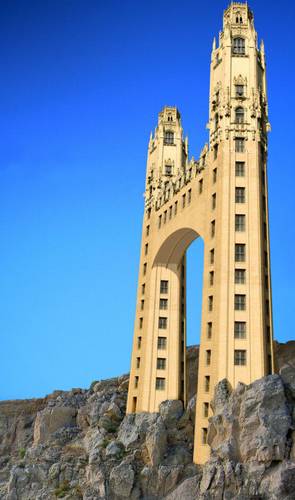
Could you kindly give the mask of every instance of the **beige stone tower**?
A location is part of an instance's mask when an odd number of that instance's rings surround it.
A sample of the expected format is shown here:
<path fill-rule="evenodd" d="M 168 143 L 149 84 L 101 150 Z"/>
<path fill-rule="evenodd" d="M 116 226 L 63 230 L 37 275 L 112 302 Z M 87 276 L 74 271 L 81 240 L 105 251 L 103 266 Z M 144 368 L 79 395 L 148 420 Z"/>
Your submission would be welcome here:
<path fill-rule="evenodd" d="M 185 251 L 192 241 L 200 236 L 204 241 L 204 267 L 202 317 L 195 436 L 194 462 L 205 463 L 211 451 L 206 443 L 208 422 L 211 413 L 210 404 L 216 383 L 225 377 L 234 388 L 239 381 L 247 384 L 273 371 L 272 322 L 266 163 L 268 124 L 264 48 L 262 42 L 258 50 L 252 14 L 247 4 L 234 3 L 224 12 L 223 30 L 220 34 L 218 48 L 214 39 L 211 60 L 209 115 L 209 148 L 206 144 L 198 161 L 188 158 L 188 140 L 183 138 L 179 111 L 173 107 L 165 107 L 159 115 L 158 126 L 150 138 L 148 150 L 145 201 L 134 338 L 127 408 L 127 412 L 158 411 L 159 404 L 165 399 L 181 399 L 186 405 L 186 373 L 185 360 L 186 338 L 186 270 Z"/>

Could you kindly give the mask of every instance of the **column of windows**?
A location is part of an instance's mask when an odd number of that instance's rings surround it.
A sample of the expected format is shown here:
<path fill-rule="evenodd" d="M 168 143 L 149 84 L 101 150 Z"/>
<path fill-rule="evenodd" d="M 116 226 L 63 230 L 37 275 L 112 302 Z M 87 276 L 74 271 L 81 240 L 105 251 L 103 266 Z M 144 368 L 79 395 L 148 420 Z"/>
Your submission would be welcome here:
<path fill-rule="evenodd" d="M 169 288 L 169 284 L 168 280 L 160 280 L 160 290 L 159 309 L 162 311 L 168 309 L 168 300 L 166 297 L 162 297 L 162 295 L 167 295 Z M 165 351 L 167 347 L 167 336 L 164 336 L 162 332 L 157 338 L 157 347 L 158 351 Z M 156 390 L 165 390 L 166 384 L 166 378 L 162 376 L 156 376 L 155 386 Z M 158 330 L 166 330 L 168 325 L 168 318 L 165 316 L 158 316 Z M 157 356 L 157 370 L 165 370 L 167 361 L 163 355 Z"/>

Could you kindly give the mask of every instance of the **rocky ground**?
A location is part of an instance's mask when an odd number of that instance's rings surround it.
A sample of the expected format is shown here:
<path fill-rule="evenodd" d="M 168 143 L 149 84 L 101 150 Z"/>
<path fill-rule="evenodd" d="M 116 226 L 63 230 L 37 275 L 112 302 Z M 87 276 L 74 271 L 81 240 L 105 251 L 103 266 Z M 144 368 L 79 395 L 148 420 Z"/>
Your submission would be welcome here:
<path fill-rule="evenodd" d="M 218 384 L 212 406 L 215 414 L 211 419 L 208 438 L 212 451 L 210 460 L 201 468 L 192 463 L 195 399 L 192 394 L 195 384 L 198 348 L 190 348 L 188 355 L 190 402 L 185 412 L 180 401 L 167 401 L 162 403 L 159 413 L 151 414 L 125 415 L 128 375 L 93 383 L 89 390 L 56 391 L 44 399 L 0 402 L 0 498 L 10 500 L 36 500 L 57 498 L 95 500 L 104 499 L 121 500 L 125 499 L 210 500 L 229 499 L 246 500 L 295 500 L 295 342 L 276 345 L 280 375 L 272 375 L 259 380 L 248 386 L 241 384 L 232 393 L 225 380 Z"/>

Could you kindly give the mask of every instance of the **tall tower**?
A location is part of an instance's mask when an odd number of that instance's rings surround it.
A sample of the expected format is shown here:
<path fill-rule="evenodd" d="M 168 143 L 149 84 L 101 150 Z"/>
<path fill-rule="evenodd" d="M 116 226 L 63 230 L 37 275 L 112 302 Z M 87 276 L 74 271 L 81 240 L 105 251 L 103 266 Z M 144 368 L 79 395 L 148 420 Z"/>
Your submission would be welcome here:
<path fill-rule="evenodd" d="M 127 412 L 158 411 L 159 403 L 167 399 L 181 399 L 186 404 L 185 350 L 186 336 L 185 277 L 186 273 L 185 252 L 190 243 L 199 236 L 204 239 L 204 270 L 201 335 L 196 414 L 194 462 L 205 463 L 211 451 L 206 443 L 207 438 L 208 418 L 211 414 L 210 404 L 216 383 L 225 377 L 234 388 L 240 380 L 247 384 L 273 371 L 272 319 L 266 166 L 268 121 L 267 108 L 264 45 L 258 49 L 252 14 L 247 4 L 233 3 L 224 13 L 223 30 L 220 34 L 218 48 L 214 39 L 211 60 L 209 112 L 209 148 L 206 144 L 198 161 L 188 158 L 188 141 L 183 139 L 179 113 L 176 108 L 165 107 L 159 115 L 158 127 L 150 139 L 148 151 L 145 203 L 134 340 L 132 356 Z"/>

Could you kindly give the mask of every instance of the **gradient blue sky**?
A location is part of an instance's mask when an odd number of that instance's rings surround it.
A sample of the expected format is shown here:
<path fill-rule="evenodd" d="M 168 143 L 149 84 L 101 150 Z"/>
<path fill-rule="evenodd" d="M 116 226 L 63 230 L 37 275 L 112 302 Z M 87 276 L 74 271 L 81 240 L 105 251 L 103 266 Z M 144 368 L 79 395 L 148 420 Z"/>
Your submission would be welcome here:
<path fill-rule="evenodd" d="M 95 379 L 106 378 L 128 371 L 133 330 L 142 216 L 146 153 L 149 134 L 156 124 L 158 113 L 165 104 L 177 105 L 181 112 L 183 126 L 190 139 L 190 154 L 197 156 L 207 139 L 209 64 L 212 39 L 222 27 L 222 13 L 228 2 L 185 0 L 156 1 L 111 0 L 2 0 L 0 4 L 0 40 L 1 52 L 0 233 L 0 328 L 1 336 L 0 399 L 42 396 L 57 388 L 86 387 Z M 263 37 L 266 49 L 269 104 L 272 131 L 269 137 L 269 184 L 275 337 L 282 342 L 294 338 L 294 149 L 294 30 L 295 10 L 293 1 L 267 2 L 255 0 L 251 4 L 259 37 Z M 189 344 L 198 342 L 199 333 L 202 245 L 198 240 L 189 248 Z"/>

